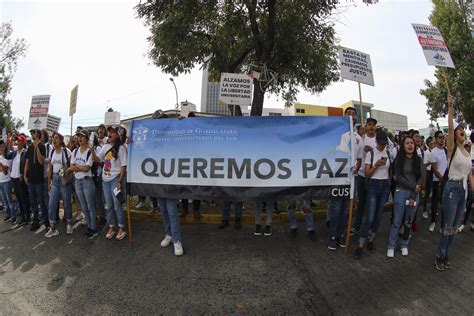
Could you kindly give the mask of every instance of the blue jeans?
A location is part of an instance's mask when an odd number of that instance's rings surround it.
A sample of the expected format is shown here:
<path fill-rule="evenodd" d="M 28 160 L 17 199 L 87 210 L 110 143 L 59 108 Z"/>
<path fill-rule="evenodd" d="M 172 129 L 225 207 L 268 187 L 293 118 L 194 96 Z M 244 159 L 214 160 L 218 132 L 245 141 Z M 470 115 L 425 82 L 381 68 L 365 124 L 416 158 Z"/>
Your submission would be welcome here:
<path fill-rule="evenodd" d="M 272 226 L 272 217 L 274 209 L 274 203 L 273 199 L 268 201 L 264 201 L 266 202 L 266 225 Z M 261 225 L 261 215 L 263 207 L 263 203 L 262 201 L 258 201 L 256 202 L 255 203 L 255 224 L 257 225 Z"/>
<path fill-rule="evenodd" d="M 45 183 L 42 197 L 44 200 L 44 205 L 49 206 L 49 198 L 48 185 L 48 177 L 45 177 L 44 179 L 44 183 Z"/>
<path fill-rule="evenodd" d="M 396 188 L 394 198 L 394 202 L 393 217 L 392 224 L 389 236 L 388 249 L 395 249 L 400 229 L 404 218 L 407 225 L 406 230 L 409 226 L 411 230 L 411 224 L 415 219 L 415 217 L 417 206 L 410 206 L 406 205 L 406 201 L 413 197 L 418 205 L 419 201 L 419 194 L 413 193 L 413 191 L 399 188 Z M 409 243 L 409 238 L 406 239 L 402 238 L 400 242 L 401 248 L 407 248 Z"/>
<path fill-rule="evenodd" d="M 229 220 L 231 204 L 234 203 L 235 218 L 241 218 L 243 210 L 243 202 L 236 202 L 228 201 L 224 201 L 223 205 L 222 218 L 224 220 Z"/>
<path fill-rule="evenodd" d="M 6 208 L 6 211 L 7 217 L 12 217 L 10 218 L 16 219 L 16 211 L 13 205 L 13 202 L 11 194 L 11 182 L 9 179 L 9 181 L 1 183 L 0 184 L 0 191 L 2 198 L 3 203 Z"/>
<path fill-rule="evenodd" d="M 96 230 L 96 220 L 95 197 L 95 187 L 93 179 L 91 177 L 87 177 L 82 179 L 77 179 L 76 177 L 74 184 L 77 197 L 81 206 L 81 209 L 85 217 L 88 228 L 92 230 Z"/>
<path fill-rule="evenodd" d="M 12 178 L 11 180 L 12 184 L 18 203 L 21 213 L 21 217 L 23 222 L 26 222 L 30 220 L 30 213 L 28 195 L 28 188 L 24 182 L 22 178 Z"/>
<path fill-rule="evenodd" d="M 365 207 L 366 209 L 366 205 L 367 191 L 365 177 L 358 175 L 356 179 L 357 199 L 357 203 L 356 216 L 355 220 L 354 227 L 356 230 L 360 230 L 362 223 Z"/>
<path fill-rule="evenodd" d="M 367 214 L 365 222 L 361 230 L 359 242 L 362 244 L 364 244 L 369 235 L 369 231 L 372 235 L 372 239 L 374 238 L 380 224 L 383 214 L 384 208 L 389 196 L 390 192 L 390 180 L 386 179 L 386 180 L 369 179 L 367 185 Z"/>
<path fill-rule="evenodd" d="M 443 222 L 442 233 L 438 243 L 437 256 L 440 257 L 447 257 L 452 246 L 453 240 L 457 232 L 457 228 L 460 226 L 461 220 L 461 216 L 465 207 L 465 191 L 461 182 L 456 182 L 448 181 L 445 186 L 443 192 Z"/>
<path fill-rule="evenodd" d="M 49 221 L 51 224 L 55 224 L 57 220 L 57 214 L 59 210 L 59 202 L 62 198 L 63 202 L 64 209 L 68 223 L 72 223 L 72 219 L 73 219 L 71 202 L 72 190 L 72 183 L 65 184 L 67 185 L 62 184 L 60 177 L 56 172 L 52 178 L 50 195 L 49 200 Z"/>
<path fill-rule="evenodd" d="M 181 240 L 182 236 L 181 237 L 180 225 L 177 207 L 177 199 L 162 198 L 158 198 L 157 200 L 160 206 L 161 216 L 164 224 L 166 235 L 171 236 L 173 244 Z"/>
<path fill-rule="evenodd" d="M 122 204 L 118 200 L 115 196 L 113 191 L 116 188 L 119 181 L 119 176 L 118 176 L 110 181 L 103 181 L 102 183 L 103 187 L 103 191 L 107 207 L 108 225 L 112 228 L 116 226 L 116 220 L 117 220 L 119 228 L 124 228 L 125 226 L 124 212 Z"/>
<path fill-rule="evenodd" d="M 30 203 L 31 212 L 33 213 L 33 223 L 38 224 L 40 221 L 39 216 L 38 205 L 40 205 L 42 216 L 41 221 L 44 223 L 48 222 L 48 210 L 45 204 L 44 193 L 44 189 L 45 183 L 33 183 L 29 182 L 28 188 Z"/>
<path fill-rule="evenodd" d="M 341 242 L 345 242 L 345 236 L 349 213 L 349 206 L 350 198 L 333 198 L 329 200 L 328 208 L 328 212 L 331 219 L 330 224 L 330 239 L 338 240 Z"/>
<path fill-rule="evenodd" d="M 300 200 L 301 207 L 306 206 L 309 211 L 307 212 L 303 211 L 305 220 L 306 226 L 307 231 L 312 231 L 315 229 L 314 225 L 314 221 L 313 214 L 311 208 L 311 200 L 302 200 L 301 202 Z M 298 227 L 297 223 L 296 214 L 296 201 L 288 201 L 288 216 L 291 230 L 292 229 L 294 229 Z"/>
<path fill-rule="evenodd" d="M 103 190 L 102 179 L 98 179 L 100 180 L 95 181 L 95 191 L 94 196 L 96 212 L 98 212 L 100 218 L 104 218 L 105 219 L 107 217 L 104 204 L 104 199 Z"/>

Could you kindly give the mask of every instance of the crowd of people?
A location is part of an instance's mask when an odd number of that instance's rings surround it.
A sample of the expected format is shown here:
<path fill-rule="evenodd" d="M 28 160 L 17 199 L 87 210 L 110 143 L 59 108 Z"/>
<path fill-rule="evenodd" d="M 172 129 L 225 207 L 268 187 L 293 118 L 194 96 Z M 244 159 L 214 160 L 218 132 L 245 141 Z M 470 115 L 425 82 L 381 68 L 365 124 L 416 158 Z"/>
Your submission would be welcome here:
<path fill-rule="evenodd" d="M 474 232 L 474 219 L 469 223 L 472 211 L 473 174 L 470 153 L 473 135 L 467 140 L 464 124 L 455 124 L 450 105 L 448 134 L 440 130 L 425 140 L 417 130 L 402 131 L 392 138 L 379 128 L 374 118 L 368 118 L 363 126 L 356 126 L 357 118 L 356 110 L 351 107 L 345 109 L 344 115 L 352 117 L 356 131 L 355 135 L 356 161 L 354 166 L 356 201 L 355 219 L 350 234 L 359 237 L 353 259 L 360 259 L 366 247 L 370 253 L 375 251 L 375 241 L 388 199 L 392 196 L 391 226 L 387 246 L 387 257 L 393 258 L 398 243 L 403 257 L 407 256 L 409 243 L 417 229 L 418 212 L 423 219 L 430 220 L 429 231 L 434 233 L 438 226 L 441 234 L 435 257 L 435 268 L 442 271 L 451 267 L 448 258 L 455 234 L 465 229 L 468 224 Z M 60 200 L 64 211 L 63 221 L 66 225 L 66 234 L 73 234 L 74 221 L 72 204 L 75 200 L 83 215 L 86 228 L 84 235 L 89 239 L 98 238 L 99 232 L 98 227 L 108 225 L 104 238 L 122 240 L 126 235 L 124 208 L 126 182 L 128 137 L 125 127 L 107 126 L 102 124 L 93 133 L 79 127 L 75 135 L 65 144 L 63 135 L 56 133 L 49 134 L 47 130 L 30 130 L 30 138 L 25 135 L 11 135 L 6 142 L 0 140 L 0 175 L 1 201 L 6 215 L 4 222 L 20 226 L 30 225 L 30 231 L 37 231 L 43 224 L 47 229 L 44 237 L 51 238 L 60 235 L 58 228 Z M 187 215 L 189 211 L 188 199 L 181 199 L 182 213 L 178 213 L 178 200 L 173 198 L 150 197 L 152 204 L 152 213 L 159 209 L 165 228 L 165 236 L 161 243 L 162 248 L 173 244 L 175 256 L 184 254 L 179 218 Z M 328 249 L 333 251 L 346 245 L 346 234 L 349 216 L 350 197 L 332 197 L 327 204 L 327 223 L 329 228 Z M 298 202 L 304 215 L 307 234 L 310 239 L 316 239 L 311 200 L 287 201 L 291 236 L 296 236 L 298 231 L 296 216 Z M 272 236 L 272 216 L 277 207 L 277 200 L 255 201 L 255 235 Z M 230 225 L 230 212 L 232 204 L 235 212 L 234 228 L 240 230 L 244 201 L 223 201 L 222 221 L 218 227 L 224 229 Z M 194 219 L 200 219 L 201 200 L 192 200 Z M 146 196 L 138 199 L 138 209 L 146 203 Z M 167 118 L 166 114 L 160 112 L 152 118 L 159 119 Z M 261 212 L 266 210 L 266 223 L 262 225 Z"/>

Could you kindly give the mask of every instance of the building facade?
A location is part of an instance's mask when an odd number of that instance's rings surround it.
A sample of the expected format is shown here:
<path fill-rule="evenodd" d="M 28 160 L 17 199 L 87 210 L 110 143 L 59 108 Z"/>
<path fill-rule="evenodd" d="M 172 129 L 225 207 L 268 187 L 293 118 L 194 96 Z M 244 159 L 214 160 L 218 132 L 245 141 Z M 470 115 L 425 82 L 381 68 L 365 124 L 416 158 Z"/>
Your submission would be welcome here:
<path fill-rule="evenodd" d="M 229 110 L 228 106 L 223 104 L 219 104 L 218 100 L 219 96 L 219 83 L 209 81 L 209 74 L 206 68 L 203 71 L 201 93 L 201 112 L 219 115 L 231 115 L 231 111 Z"/>

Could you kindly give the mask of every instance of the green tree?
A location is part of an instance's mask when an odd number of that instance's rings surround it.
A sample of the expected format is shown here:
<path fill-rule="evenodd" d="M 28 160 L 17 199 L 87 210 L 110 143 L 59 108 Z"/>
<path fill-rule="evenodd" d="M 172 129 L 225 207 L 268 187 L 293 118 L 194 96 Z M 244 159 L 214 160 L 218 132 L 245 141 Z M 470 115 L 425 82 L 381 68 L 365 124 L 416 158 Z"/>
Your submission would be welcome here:
<path fill-rule="evenodd" d="M 151 30 L 149 55 L 150 59 L 165 72 L 174 75 L 190 72 L 198 63 L 208 68 L 212 78 L 217 80 L 221 72 L 259 72 L 261 77 L 253 79 L 254 88 L 251 115 L 262 115 L 265 92 L 277 94 L 288 102 L 294 101 L 300 87 L 313 93 L 320 93 L 332 82 L 339 78 L 334 28 L 330 19 L 339 1 L 333 0 L 247 0 L 233 1 L 211 0 L 148 0 L 136 5 L 138 15 Z M 375 1 L 363 1 L 370 4 Z M 240 107 L 236 111 L 241 114 Z"/>
<path fill-rule="evenodd" d="M 10 23 L 2 23 L 0 29 L 0 115 L 0 127 L 2 128 L 6 127 L 9 132 L 16 132 L 24 125 L 24 121 L 12 117 L 11 102 L 8 97 L 11 90 L 11 84 L 13 76 L 17 68 L 17 63 L 19 58 L 26 55 L 27 45 L 26 41 L 23 39 L 12 39 L 13 28 Z"/>
<path fill-rule="evenodd" d="M 429 19 L 434 26 L 438 27 L 446 42 L 456 68 L 454 69 L 441 67 L 436 69 L 435 74 L 436 81 L 434 83 L 425 79 L 426 88 L 419 91 L 427 100 L 427 112 L 433 120 L 447 115 L 447 91 L 445 83 L 445 75 L 446 77 L 454 100 L 455 118 L 460 121 L 464 121 L 472 126 L 474 126 L 474 40 L 471 35 L 470 26 L 468 20 L 468 7 L 465 1 L 443 0 L 433 0 L 434 5 L 434 9 Z"/>

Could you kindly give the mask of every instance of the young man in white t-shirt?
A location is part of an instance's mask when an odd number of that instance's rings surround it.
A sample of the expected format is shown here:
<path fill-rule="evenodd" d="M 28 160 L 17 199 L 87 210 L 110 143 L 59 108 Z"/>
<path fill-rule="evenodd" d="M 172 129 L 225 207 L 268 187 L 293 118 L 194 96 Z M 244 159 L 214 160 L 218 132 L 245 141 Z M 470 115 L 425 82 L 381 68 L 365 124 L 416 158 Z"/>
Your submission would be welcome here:
<path fill-rule="evenodd" d="M 366 185 L 365 170 L 364 166 L 367 155 L 367 153 L 371 151 L 376 147 L 375 132 L 377 121 L 373 118 L 367 118 L 365 128 L 366 133 L 364 139 L 360 143 L 357 155 L 357 163 L 360 168 L 356 179 L 357 199 L 357 204 L 356 217 L 355 221 L 354 226 L 351 230 L 351 236 L 359 232 L 362 224 L 362 221 L 366 204 Z"/>
<path fill-rule="evenodd" d="M 437 219 L 438 207 L 439 198 L 441 193 L 440 190 L 440 184 L 444 174 L 448 166 L 448 154 L 447 150 L 445 146 L 445 137 L 442 131 L 437 131 L 435 134 L 435 141 L 436 147 L 431 151 L 433 161 L 432 165 L 433 177 L 432 187 L 433 193 L 432 192 L 431 211 L 431 224 L 428 231 L 433 232 L 435 229 Z"/>
<path fill-rule="evenodd" d="M 12 197 L 10 172 L 11 168 L 11 160 L 4 158 L 5 148 L 5 144 L 3 140 L 0 140 L 0 195 L 1 193 L 3 203 L 6 207 L 6 212 L 7 216 L 5 217 L 4 222 L 10 222 L 15 223 L 16 219 L 16 211 L 13 204 Z"/>
<path fill-rule="evenodd" d="M 424 191 L 423 208 L 423 212 L 422 216 L 425 220 L 429 218 L 427 207 L 429 197 L 432 191 L 433 174 L 432 169 L 432 164 L 436 162 L 435 161 L 432 154 L 432 150 L 433 150 L 435 146 L 435 142 L 433 138 L 431 136 L 427 138 L 426 143 L 428 149 L 424 152 L 428 157 L 428 163 L 425 170 L 426 178 Z"/>

